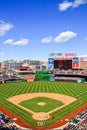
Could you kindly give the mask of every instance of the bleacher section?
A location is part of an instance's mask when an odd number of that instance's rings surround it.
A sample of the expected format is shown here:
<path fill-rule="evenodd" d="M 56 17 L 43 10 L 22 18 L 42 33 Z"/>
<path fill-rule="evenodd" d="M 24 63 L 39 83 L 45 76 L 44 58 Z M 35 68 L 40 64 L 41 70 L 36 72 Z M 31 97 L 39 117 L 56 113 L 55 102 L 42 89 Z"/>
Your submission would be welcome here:
<path fill-rule="evenodd" d="M 77 82 L 81 83 L 87 81 L 87 71 L 86 70 L 82 71 L 84 70 L 62 70 L 56 69 L 54 70 L 55 80 L 58 81 L 64 81 L 73 82 Z"/>
<path fill-rule="evenodd" d="M 2 76 L 4 83 L 17 82 L 25 82 L 27 81 L 23 78 L 16 75 L 7 75 L 5 74 Z"/>
<path fill-rule="evenodd" d="M 4 77 L 0 76 L 0 83 L 3 83 L 3 78 Z"/>
<path fill-rule="evenodd" d="M 18 127 L 17 126 L 13 121 L 11 118 L 7 117 L 7 115 L 6 115 L 2 112 L 0 110 L 0 130 L 23 130 Z"/>
<path fill-rule="evenodd" d="M 75 117 L 73 118 L 69 121 L 69 125 L 62 129 L 65 130 L 87 130 L 87 109 L 86 109 L 80 113 Z"/>
<path fill-rule="evenodd" d="M 0 83 L 16 82 L 29 82 L 42 80 L 45 81 L 64 81 L 64 82 L 66 81 L 71 82 L 75 82 L 82 83 L 87 81 L 87 70 L 66 70 L 54 69 L 54 71 L 44 70 L 36 70 L 34 73 L 26 74 L 27 73 L 23 74 L 21 73 L 20 75 L 16 74 L 13 74 L 9 75 L 11 74 L 7 75 L 9 74 L 4 74 L 1 76 L 0 77 Z"/>

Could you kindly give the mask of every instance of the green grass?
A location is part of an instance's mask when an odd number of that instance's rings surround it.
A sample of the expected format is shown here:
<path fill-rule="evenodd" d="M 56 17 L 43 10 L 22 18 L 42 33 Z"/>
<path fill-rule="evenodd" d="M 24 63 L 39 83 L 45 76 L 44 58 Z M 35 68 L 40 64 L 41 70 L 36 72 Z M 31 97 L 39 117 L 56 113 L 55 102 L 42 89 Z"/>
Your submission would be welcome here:
<path fill-rule="evenodd" d="M 51 118 L 46 121 L 46 125 L 50 125 L 56 122 L 64 117 L 68 114 L 80 107 L 82 105 L 86 103 L 87 103 L 87 85 L 83 83 L 83 84 L 74 83 L 62 82 L 52 82 L 40 81 L 36 81 L 38 82 L 34 82 L 26 83 L 28 82 L 20 83 L 14 83 L 4 84 L 0 84 L 0 104 L 2 105 L 9 110 L 20 117 L 28 123 L 33 126 L 35 126 L 37 125 L 37 121 L 32 118 L 32 114 L 24 110 L 23 109 L 16 106 L 6 100 L 8 98 L 13 96 L 22 94 L 27 93 L 42 93 L 43 95 L 44 91 L 46 93 L 55 93 L 68 95 L 73 97 L 77 98 L 77 100 L 69 105 L 59 110 L 54 112 L 50 115 L 55 117 L 54 120 L 52 119 Z M 40 110 L 41 112 L 41 109 Z"/>
<path fill-rule="evenodd" d="M 60 101 L 56 100 L 55 100 L 51 98 L 41 97 L 36 97 L 38 98 L 33 98 L 29 100 L 23 101 L 20 103 L 19 104 L 26 108 L 27 108 L 35 112 L 48 112 L 52 110 L 61 106 L 62 105 L 64 104 Z M 46 104 L 42 106 L 40 106 L 38 104 L 39 102 L 43 102 Z"/>

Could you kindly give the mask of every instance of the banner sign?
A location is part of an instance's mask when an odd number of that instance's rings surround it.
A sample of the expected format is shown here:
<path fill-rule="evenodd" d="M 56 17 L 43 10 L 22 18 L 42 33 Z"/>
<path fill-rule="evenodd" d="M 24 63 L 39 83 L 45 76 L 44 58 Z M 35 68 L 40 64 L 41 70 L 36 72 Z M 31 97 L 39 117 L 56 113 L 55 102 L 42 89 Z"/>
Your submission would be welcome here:
<path fill-rule="evenodd" d="M 53 70 L 54 69 L 54 65 L 52 64 L 48 64 L 48 70 Z"/>
<path fill-rule="evenodd" d="M 48 58 L 48 64 L 54 64 L 54 58 Z"/>
<path fill-rule="evenodd" d="M 72 62 L 72 69 L 78 69 L 79 67 L 79 58 L 77 57 L 73 57 Z"/>
<path fill-rule="evenodd" d="M 79 68 L 79 64 L 77 63 L 73 63 L 72 65 L 72 69 L 78 69 Z"/>
<path fill-rule="evenodd" d="M 73 63 L 78 63 L 79 62 L 79 58 L 78 57 L 73 57 L 72 62 Z"/>
<path fill-rule="evenodd" d="M 65 57 L 75 57 L 76 55 L 76 53 L 65 53 Z"/>
<path fill-rule="evenodd" d="M 54 58 L 48 58 L 48 70 L 53 70 L 54 66 Z"/>

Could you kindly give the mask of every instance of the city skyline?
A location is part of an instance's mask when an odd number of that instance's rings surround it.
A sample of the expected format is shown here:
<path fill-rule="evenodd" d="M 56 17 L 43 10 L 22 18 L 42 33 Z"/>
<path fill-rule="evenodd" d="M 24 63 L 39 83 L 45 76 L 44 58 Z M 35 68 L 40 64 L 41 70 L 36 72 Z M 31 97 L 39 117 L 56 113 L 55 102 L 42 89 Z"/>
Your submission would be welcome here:
<path fill-rule="evenodd" d="M 55 0 L 0 0 L 0 61 L 3 61 L 8 59 L 21 60 L 25 59 L 38 60 L 43 60 L 47 61 L 48 59 L 48 54 L 51 53 L 76 53 L 77 56 L 82 55 L 86 55 L 87 57 L 87 50 L 86 52 L 87 44 L 87 28 L 86 30 L 87 19 L 86 15 L 87 9 L 87 0 L 59 0 L 61 1 Z"/>

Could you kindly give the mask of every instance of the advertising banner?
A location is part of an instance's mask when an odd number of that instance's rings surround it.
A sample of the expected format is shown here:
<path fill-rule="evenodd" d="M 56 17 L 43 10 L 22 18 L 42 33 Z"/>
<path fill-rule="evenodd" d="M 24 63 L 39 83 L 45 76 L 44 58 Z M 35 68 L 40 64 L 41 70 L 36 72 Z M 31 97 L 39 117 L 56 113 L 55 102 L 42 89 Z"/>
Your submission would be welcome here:
<path fill-rule="evenodd" d="M 79 62 L 79 58 L 78 57 L 73 57 L 72 62 L 73 63 L 78 63 Z"/>
<path fill-rule="evenodd" d="M 77 57 L 73 57 L 72 62 L 72 69 L 78 69 L 79 67 L 79 58 Z"/>
<path fill-rule="evenodd" d="M 79 68 L 79 64 L 77 63 L 73 63 L 72 65 L 72 69 L 78 69 Z"/>
<path fill-rule="evenodd" d="M 76 53 L 65 53 L 65 57 L 75 57 L 76 55 Z"/>
<path fill-rule="evenodd" d="M 53 70 L 54 68 L 54 58 L 48 58 L 48 70 Z"/>

